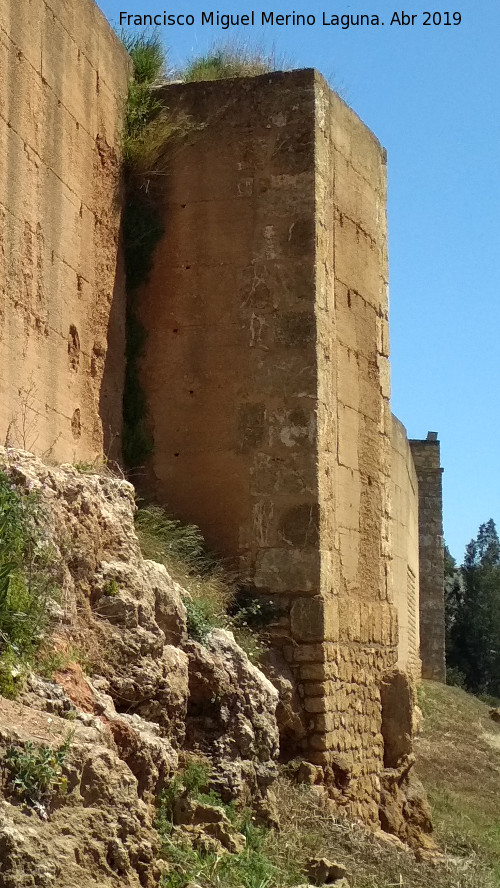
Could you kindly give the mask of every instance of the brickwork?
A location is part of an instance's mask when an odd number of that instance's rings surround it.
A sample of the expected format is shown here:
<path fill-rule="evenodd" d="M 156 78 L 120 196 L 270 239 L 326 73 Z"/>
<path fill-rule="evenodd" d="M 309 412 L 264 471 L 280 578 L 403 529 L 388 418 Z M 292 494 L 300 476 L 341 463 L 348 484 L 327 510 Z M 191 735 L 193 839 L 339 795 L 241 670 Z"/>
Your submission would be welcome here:
<path fill-rule="evenodd" d="M 325 767 L 342 784 L 340 795 L 353 814 L 377 821 L 379 776 L 384 763 L 379 682 L 397 658 L 397 614 L 391 598 L 389 509 L 391 456 L 387 317 L 386 188 L 385 154 L 371 133 L 313 70 L 236 81 L 172 86 L 165 90 L 166 101 L 194 121 L 193 133 L 173 155 L 164 212 L 165 236 L 157 251 L 153 270 L 142 296 L 141 316 L 149 334 L 141 378 L 148 398 L 154 452 L 148 469 L 150 489 L 179 516 L 198 523 L 213 546 L 236 561 L 244 584 L 273 598 L 282 615 L 271 629 L 296 677 L 308 721 L 307 758 Z"/>
<path fill-rule="evenodd" d="M 64 0 L 0 0 L 0 441 L 63 460 L 90 460 L 119 442 L 121 426 L 121 396 L 124 367 L 124 296 L 118 238 L 121 211 L 120 198 L 119 141 L 129 61 L 126 53 L 95 4 L 89 0 L 69 3 Z"/>
<path fill-rule="evenodd" d="M 440 447 L 436 433 L 429 432 L 427 440 L 411 440 L 410 444 L 418 480 L 419 500 L 420 624 L 420 651 L 423 677 L 445 682 L 446 678 L 445 657 L 444 594 L 444 560 L 442 514 L 442 469 L 440 465 Z"/>

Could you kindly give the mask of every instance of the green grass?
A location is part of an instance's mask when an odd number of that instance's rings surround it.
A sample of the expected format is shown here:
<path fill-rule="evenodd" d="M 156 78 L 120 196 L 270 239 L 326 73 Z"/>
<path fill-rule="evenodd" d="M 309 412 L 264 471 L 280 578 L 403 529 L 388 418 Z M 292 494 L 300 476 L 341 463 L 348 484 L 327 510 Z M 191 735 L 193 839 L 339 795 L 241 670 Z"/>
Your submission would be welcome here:
<path fill-rule="evenodd" d="M 445 854 L 435 861 L 419 860 L 408 850 L 392 847 L 361 826 L 336 817 L 313 788 L 293 783 L 282 776 L 274 786 L 280 821 L 280 831 L 257 828 L 248 817 L 249 838 L 244 854 L 219 857 L 199 853 L 186 844 L 180 847 L 175 837 L 165 832 L 163 850 L 171 869 L 164 878 L 163 888 L 184 888 L 190 880 L 205 888 L 281 888 L 307 883 L 306 864 L 310 856 L 328 857 L 347 866 L 350 888 L 496 888 L 500 883 L 500 804 L 498 800 L 500 769 L 500 728 L 489 717 L 488 706 L 459 689 L 424 682 L 420 689 L 420 699 L 425 718 L 423 732 L 416 745 L 418 774 L 423 780 L 433 804 L 436 838 Z M 203 796 L 205 774 L 195 774 L 193 790 Z"/>
<path fill-rule="evenodd" d="M 184 772 L 173 779 L 161 796 L 156 825 L 162 839 L 162 855 L 170 867 L 161 884 L 162 888 L 184 888 L 191 881 L 203 886 L 217 888 L 267 888 L 272 885 L 294 883 L 296 872 L 290 873 L 284 881 L 278 867 L 264 848 L 268 831 L 254 824 L 249 809 L 238 811 L 234 804 L 226 805 L 217 793 L 207 789 L 211 771 L 204 762 L 189 762 Z M 174 831 L 172 820 L 172 806 L 177 796 L 187 792 L 188 796 L 202 803 L 223 809 L 234 828 L 245 840 L 244 850 L 237 854 L 222 854 L 204 851 L 192 846 L 185 835 Z"/>
<path fill-rule="evenodd" d="M 437 834 L 446 849 L 453 854 L 470 853 L 492 871 L 494 885 L 500 886 L 500 726 L 489 717 L 489 706 L 461 689 L 424 681 L 419 690 L 419 700 L 424 716 L 423 735 L 417 740 L 418 772 L 427 790 L 433 809 L 433 816 Z"/>

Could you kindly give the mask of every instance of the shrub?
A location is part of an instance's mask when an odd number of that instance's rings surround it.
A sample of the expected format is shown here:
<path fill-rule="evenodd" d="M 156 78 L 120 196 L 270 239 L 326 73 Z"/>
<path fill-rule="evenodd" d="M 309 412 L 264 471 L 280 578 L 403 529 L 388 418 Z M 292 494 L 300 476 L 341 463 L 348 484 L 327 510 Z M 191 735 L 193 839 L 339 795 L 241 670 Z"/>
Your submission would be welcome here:
<path fill-rule="evenodd" d="M 0 470 L 0 694 L 11 697 L 15 695 L 27 666 L 33 659 L 42 641 L 50 617 L 50 601 L 54 597 L 57 585 L 57 576 L 53 547 L 43 534 L 41 528 L 43 515 L 38 492 L 21 493 L 14 487 L 6 474 Z"/>
<path fill-rule="evenodd" d="M 65 790 L 66 784 L 66 779 L 63 774 L 63 766 L 68 754 L 71 744 L 72 736 L 68 735 L 65 741 L 55 749 L 45 745 L 37 746 L 30 741 L 26 742 L 24 747 L 9 746 L 5 756 L 5 765 L 7 772 L 7 782 L 12 792 L 23 802 L 28 805 L 46 805 L 56 792 Z"/>

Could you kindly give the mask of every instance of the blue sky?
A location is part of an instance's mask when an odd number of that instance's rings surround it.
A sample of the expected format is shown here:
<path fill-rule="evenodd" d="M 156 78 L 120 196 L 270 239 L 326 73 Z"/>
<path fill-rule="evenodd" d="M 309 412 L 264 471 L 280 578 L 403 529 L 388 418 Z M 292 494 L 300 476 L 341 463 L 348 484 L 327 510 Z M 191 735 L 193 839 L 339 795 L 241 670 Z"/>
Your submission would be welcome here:
<path fill-rule="evenodd" d="M 204 52 L 217 38 L 239 37 L 274 48 L 288 58 L 294 67 L 316 67 L 324 74 L 388 149 L 392 399 L 393 410 L 406 426 L 410 437 L 425 437 L 428 430 L 439 431 L 442 451 L 445 537 L 454 556 L 461 562 L 466 542 L 477 533 L 478 525 L 492 516 L 500 524 L 500 0 L 457 0 L 451 5 L 428 0 L 409 0 L 404 12 L 418 16 L 413 27 L 389 26 L 396 5 L 385 0 L 367 0 L 358 7 L 348 3 L 331 5 L 314 0 L 287 5 L 281 0 L 275 0 L 276 5 L 224 3 L 220 5 L 184 0 L 169 6 L 159 0 L 98 0 L 102 11 L 116 25 L 121 13 L 193 13 L 196 26 L 161 28 L 172 65 L 177 67 L 190 56 Z M 315 27 L 261 26 L 225 31 L 200 25 L 201 10 L 225 12 L 267 11 L 314 14 L 318 23 Z M 385 26 L 340 28 L 321 25 L 323 10 L 328 14 L 377 14 Z M 423 12 L 446 11 L 462 15 L 460 26 L 423 26 Z"/>

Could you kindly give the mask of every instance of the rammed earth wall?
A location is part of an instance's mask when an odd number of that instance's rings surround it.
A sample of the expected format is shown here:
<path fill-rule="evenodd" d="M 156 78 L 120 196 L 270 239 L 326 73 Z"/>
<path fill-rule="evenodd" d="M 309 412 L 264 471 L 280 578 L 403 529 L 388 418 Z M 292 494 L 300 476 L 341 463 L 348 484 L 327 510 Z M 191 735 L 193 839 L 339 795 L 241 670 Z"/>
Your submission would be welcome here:
<path fill-rule="evenodd" d="M 380 682 L 397 660 L 397 615 L 392 599 L 390 533 L 391 414 L 389 407 L 385 153 L 373 135 L 314 71 L 307 70 L 243 80 L 169 86 L 163 94 L 169 107 L 190 117 L 194 129 L 184 145 L 173 152 L 164 208 L 165 236 L 157 250 L 153 272 L 142 296 L 142 319 L 149 337 L 142 365 L 142 382 L 148 398 L 154 450 L 149 467 L 149 488 L 179 516 L 198 522 L 210 543 L 237 562 L 244 584 L 273 598 L 282 615 L 274 627 L 275 640 L 292 668 L 305 708 L 308 733 L 305 752 L 310 761 L 332 768 L 348 787 L 343 797 L 353 813 L 376 821 L 383 750 Z"/>
<path fill-rule="evenodd" d="M 124 365 L 124 295 L 122 266 L 118 247 L 121 204 L 119 149 L 129 58 L 93 0 L 0 0 L 0 441 L 47 454 L 59 460 L 89 460 L 119 444 L 121 429 L 121 396 Z"/>

